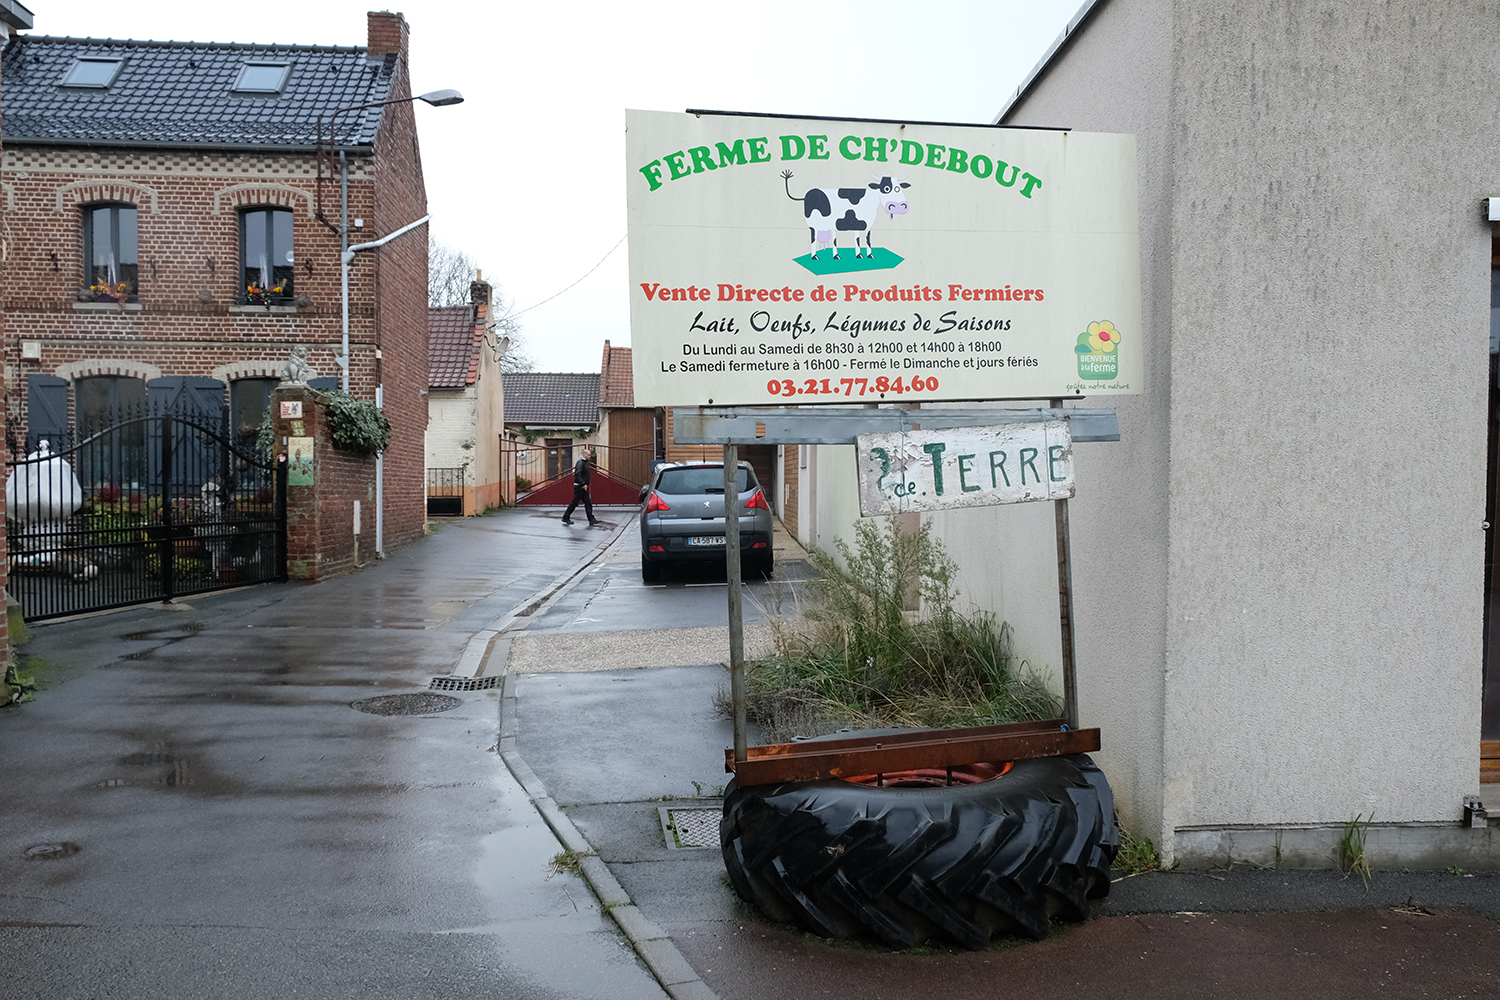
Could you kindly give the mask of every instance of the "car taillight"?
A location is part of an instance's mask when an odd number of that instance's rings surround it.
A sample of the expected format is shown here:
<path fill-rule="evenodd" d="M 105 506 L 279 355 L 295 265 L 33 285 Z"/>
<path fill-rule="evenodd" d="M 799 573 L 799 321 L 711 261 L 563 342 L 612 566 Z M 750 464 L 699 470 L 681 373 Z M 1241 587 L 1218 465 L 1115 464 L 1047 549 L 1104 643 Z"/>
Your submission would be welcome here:
<path fill-rule="evenodd" d="M 646 512 L 671 510 L 670 506 L 664 502 L 659 494 L 652 490 L 648 498 L 645 509 Z"/>
<path fill-rule="evenodd" d="M 757 488 L 745 505 L 746 509 L 755 508 L 763 509 L 769 511 L 770 509 L 762 490 Z"/>

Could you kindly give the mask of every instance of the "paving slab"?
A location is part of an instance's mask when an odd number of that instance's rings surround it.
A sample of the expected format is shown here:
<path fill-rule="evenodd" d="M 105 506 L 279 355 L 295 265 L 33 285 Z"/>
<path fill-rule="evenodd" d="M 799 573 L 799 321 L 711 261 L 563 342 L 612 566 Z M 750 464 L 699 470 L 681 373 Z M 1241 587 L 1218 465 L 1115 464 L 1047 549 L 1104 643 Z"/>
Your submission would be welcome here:
<path fill-rule="evenodd" d="M 555 800 L 564 806 L 611 801 L 640 801 L 687 797 L 728 781 L 723 766 L 723 749 L 733 744 L 732 724 L 714 709 L 714 696 L 728 685 L 728 672 L 717 663 L 644 670 L 530 674 L 517 677 L 517 747 Z"/>

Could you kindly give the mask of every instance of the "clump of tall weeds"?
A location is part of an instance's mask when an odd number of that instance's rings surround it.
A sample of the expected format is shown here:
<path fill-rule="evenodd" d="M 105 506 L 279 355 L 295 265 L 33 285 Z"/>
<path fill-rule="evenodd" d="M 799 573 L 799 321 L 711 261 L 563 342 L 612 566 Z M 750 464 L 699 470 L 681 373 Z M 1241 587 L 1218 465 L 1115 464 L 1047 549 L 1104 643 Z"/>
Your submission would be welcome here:
<path fill-rule="evenodd" d="M 996 724 L 1058 717 L 1061 705 L 1028 664 L 1015 662 L 1010 626 L 984 610 L 966 614 L 956 610 L 953 583 L 956 566 L 925 523 L 917 532 L 903 532 L 892 519 L 883 529 L 868 521 L 858 522 L 852 547 L 841 538 L 835 543 L 844 567 L 824 552 L 809 553 L 820 578 L 813 584 L 815 600 L 788 615 L 770 614 L 775 652 L 749 664 L 747 712 L 772 742 L 783 742 L 795 735 L 820 735 L 843 727 L 870 728 L 889 726 L 948 727 Z M 922 613 L 908 609 L 919 595 Z"/>

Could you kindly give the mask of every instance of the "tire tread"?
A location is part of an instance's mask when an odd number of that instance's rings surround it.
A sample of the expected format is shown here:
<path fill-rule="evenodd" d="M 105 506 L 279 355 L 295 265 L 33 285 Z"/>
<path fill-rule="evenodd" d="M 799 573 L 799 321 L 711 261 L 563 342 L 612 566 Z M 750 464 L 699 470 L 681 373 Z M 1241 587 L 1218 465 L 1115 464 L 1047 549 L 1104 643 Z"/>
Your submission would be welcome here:
<path fill-rule="evenodd" d="M 776 921 L 794 920 L 806 929 L 827 937 L 872 936 L 891 947 L 903 948 L 941 937 L 971 949 L 984 948 L 996 932 L 1018 933 L 1039 939 L 1047 936 L 1051 918 L 1086 919 L 1090 900 L 1105 897 L 1119 837 L 1108 782 L 1090 758 L 1082 754 L 1017 762 L 1010 774 L 983 784 L 932 789 L 881 788 L 831 781 L 727 789 L 720 831 L 724 858 L 736 893 Z"/>

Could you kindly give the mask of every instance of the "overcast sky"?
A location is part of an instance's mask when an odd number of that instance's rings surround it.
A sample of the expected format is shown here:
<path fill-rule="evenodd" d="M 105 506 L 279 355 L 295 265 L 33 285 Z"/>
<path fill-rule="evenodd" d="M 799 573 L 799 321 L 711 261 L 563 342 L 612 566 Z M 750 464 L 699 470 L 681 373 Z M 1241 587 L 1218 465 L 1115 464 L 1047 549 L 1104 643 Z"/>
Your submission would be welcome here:
<path fill-rule="evenodd" d="M 523 345 L 544 371 L 598 371 L 603 340 L 628 345 L 627 242 L 586 275 L 625 235 L 624 108 L 675 111 L 693 108 L 854 117 L 988 123 L 1075 13 L 1083 0 L 769 3 L 506 3 L 427 0 L 398 6 L 411 25 L 412 86 L 416 92 L 455 87 L 467 97 L 463 105 L 417 110 L 433 235 L 471 257 L 521 315 Z M 26 0 L 35 15 L 35 34 L 145 39 L 364 46 L 368 0 L 306 0 L 286 6 L 164 1 L 130 4 L 112 0 Z"/>

